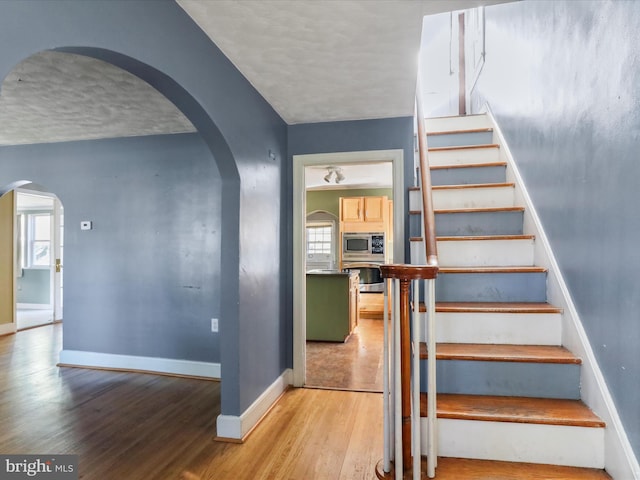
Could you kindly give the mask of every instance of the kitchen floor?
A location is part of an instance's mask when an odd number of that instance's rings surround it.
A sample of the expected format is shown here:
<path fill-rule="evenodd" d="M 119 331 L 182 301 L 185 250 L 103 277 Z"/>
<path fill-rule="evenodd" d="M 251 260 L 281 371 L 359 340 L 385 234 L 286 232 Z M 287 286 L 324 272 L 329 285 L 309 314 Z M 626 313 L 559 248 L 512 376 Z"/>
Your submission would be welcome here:
<path fill-rule="evenodd" d="M 306 345 L 306 387 L 330 388 L 345 390 L 382 392 L 383 346 L 383 321 L 379 319 L 360 318 L 358 325 L 350 337 L 343 343 L 308 341 Z"/>

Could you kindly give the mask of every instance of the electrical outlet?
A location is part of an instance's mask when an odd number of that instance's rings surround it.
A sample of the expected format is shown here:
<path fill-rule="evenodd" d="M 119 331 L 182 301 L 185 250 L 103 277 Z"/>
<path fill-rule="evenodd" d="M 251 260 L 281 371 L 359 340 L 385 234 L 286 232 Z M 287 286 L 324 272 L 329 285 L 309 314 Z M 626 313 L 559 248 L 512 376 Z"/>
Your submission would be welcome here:
<path fill-rule="evenodd" d="M 211 321 L 211 331 L 215 333 L 219 331 L 218 319 L 216 318 L 212 318 Z"/>

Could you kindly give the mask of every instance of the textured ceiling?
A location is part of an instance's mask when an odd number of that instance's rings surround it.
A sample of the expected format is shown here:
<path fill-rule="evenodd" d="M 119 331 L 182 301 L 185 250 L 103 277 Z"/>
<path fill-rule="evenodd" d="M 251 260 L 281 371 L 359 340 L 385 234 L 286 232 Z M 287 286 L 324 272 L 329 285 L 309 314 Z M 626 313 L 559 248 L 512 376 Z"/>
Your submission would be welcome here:
<path fill-rule="evenodd" d="M 169 101 L 152 87 L 135 76 L 115 66 L 92 58 L 66 53 L 45 51 L 28 58 L 16 66 L 4 79 L 0 92 L 0 145 L 58 142 L 64 141 L 188 132 L 195 130 L 187 118 Z"/>
<path fill-rule="evenodd" d="M 435 0 L 265 0 L 178 0 L 179 4 L 209 36 L 288 124 L 329 121 L 407 116 L 413 115 L 422 19 L 426 15 L 498 2 L 491 1 Z"/>
<path fill-rule="evenodd" d="M 177 0 L 185 10 L 289 124 L 341 120 L 391 117 L 412 115 L 422 21 L 423 15 L 498 2 L 467 0 Z M 40 143 L 159 134 L 190 132 L 195 128 L 168 100 L 140 79 L 112 65 L 90 58 L 72 54 L 47 51 L 29 57 L 15 67 L 3 81 L 0 92 L 0 145 Z"/>

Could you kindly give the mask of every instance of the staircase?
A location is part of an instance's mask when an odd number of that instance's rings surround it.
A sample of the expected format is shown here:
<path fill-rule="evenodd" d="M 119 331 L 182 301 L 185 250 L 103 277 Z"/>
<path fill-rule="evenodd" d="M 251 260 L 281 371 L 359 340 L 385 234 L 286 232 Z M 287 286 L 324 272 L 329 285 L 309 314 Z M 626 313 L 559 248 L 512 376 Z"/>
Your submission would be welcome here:
<path fill-rule="evenodd" d="M 436 284 L 436 303 L 438 455 L 447 458 L 437 476 L 446 475 L 445 466 L 457 474 L 448 478 L 610 478 L 604 471 L 604 424 L 580 399 L 580 377 L 581 359 L 562 346 L 562 310 L 547 303 L 546 269 L 535 265 L 535 235 L 524 226 L 524 208 L 517 203 L 516 185 L 508 180 L 511 176 L 487 115 L 427 119 L 428 141 L 439 264 L 440 268 Z M 424 247 L 420 232 L 421 204 L 419 186 L 410 190 L 411 264 L 425 264 Z M 427 390 L 426 359 L 429 353 L 423 343 L 421 350 L 421 416 L 426 417 Z M 487 472 L 464 477 L 455 466 L 455 458 L 464 459 L 458 468 Z M 426 418 L 422 418 L 421 430 L 426 431 Z M 504 462 L 526 462 L 522 466 Z M 500 468 L 511 472 L 500 476 Z M 521 475 L 513 477 L 514 467 Z"/>

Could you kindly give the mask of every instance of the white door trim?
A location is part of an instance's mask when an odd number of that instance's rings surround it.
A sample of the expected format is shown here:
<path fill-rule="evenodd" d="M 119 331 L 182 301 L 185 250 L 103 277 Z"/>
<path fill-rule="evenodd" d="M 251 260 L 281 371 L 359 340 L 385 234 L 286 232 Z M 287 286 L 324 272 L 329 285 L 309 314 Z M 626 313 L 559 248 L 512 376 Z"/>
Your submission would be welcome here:
<path fill-rule="evenodd" d="M 304 231 L 306 211 L 305 167 L 314 166 L 380 162 L 392 162 L 393 175 L 394 243 L 394 249 L 393 253 L 395 262 L 404 261 L 404 202 L 405 196 L 404 173 L 404 152 L 402 149 L 382 150 L 299 155 L 293 155 L 293 386 L 300 387 L 305 385 L 306 363 L 306 289 Z"/>
<path fill-rule="evenodd" d="M 22 194 L 47 198 L 51 198 L 53 202 L 53 208 L 51 211 L 51 242 L 52 248 L 51 253 L 52 257 L 49 269 L 50 273 L 50 287 L 49 304 L 42 304 L 42 309 L 53 309 L 54 313 L 53 320 L 62 320 L 61 291 L 60 276 L 55 274 L 55 260 L 60 254 L 61 243 L 60 242 L 60 216 L 62 212 L 62 204 L 55 193 L 27 189 L 18 187 L 13 190 L 16 192 L 16 208 L 14 214 L 14 219 L 17 218 L 18 206 L 17 195 Z M 17 278 L 18 267 L 17 262 L 17 245 L 14 245 L 14 258 L 16 258 L 15 269 L 15 277 Z"/>

